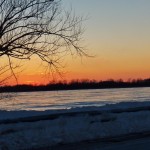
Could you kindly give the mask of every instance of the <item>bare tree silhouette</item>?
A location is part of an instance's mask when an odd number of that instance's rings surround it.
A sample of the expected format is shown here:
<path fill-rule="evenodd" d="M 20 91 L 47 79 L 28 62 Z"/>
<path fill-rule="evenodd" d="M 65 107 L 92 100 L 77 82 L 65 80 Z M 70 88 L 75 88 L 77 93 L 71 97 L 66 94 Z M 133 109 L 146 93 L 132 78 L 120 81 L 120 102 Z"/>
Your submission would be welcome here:
<path fill-rule="evenodd" d="M 82 25 L 83 17 L 77 16 L 71 11 L 66 12 L 61 6 L 61 0 L 1 0 L 0 3 L 0 57 L 5 56 L 9 59 L 9 66 L 12 71 L 13 69 L 12 62 L 14 58 L 22 60 L 30 60 L 34 54 L 39 57 L 39 59 L 46 63 L 51 68 L 55 68 L 55 70 L 59 71 L 59 67 L 61 66 L 60 59 L 67 54 L 77 54 L 81 56 L 86 54 L 83 48 L 80 44 L 81 36 L 83 32 Z"/>

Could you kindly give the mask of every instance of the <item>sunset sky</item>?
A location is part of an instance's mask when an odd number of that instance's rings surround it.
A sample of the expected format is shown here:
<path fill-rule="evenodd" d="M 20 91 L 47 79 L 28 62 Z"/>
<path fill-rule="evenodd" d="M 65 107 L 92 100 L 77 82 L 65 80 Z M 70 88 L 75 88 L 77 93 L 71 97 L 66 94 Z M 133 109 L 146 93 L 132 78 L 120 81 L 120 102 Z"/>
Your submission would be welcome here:
<path fill-rule="evenodd" d="M 121 78 L 125 80 L 136 78 L 146 78 L 150 77 L 150 0 L 62 0 L 63 6 L 67 9 L 72 8 L 76 13 L 78 15 L 88 16 L 88 20 L 86 20 L 83 24 L 85 28 L 84 39 L 84 44 L 88 50 L 88 54 L 96 56 L 92 58 L 87 58 L 67 57 L 64 61 L 65 68 L 63 69 L 64 75 L 62 80 L 81 79 L 97 79 L 95 80 L 119 79 Z M 40 62 L 37 62 L 36 58 L 32 58 L 34 59 L 29 62 L 25 63 L 22 69 L 23 71 L 18 74 L 18 79 L 19 83 L 34 84 L 46 83 L 49 80 L 43 76 L 44 72 L 42 68 L 39 68 Z M 12 80 L 11 83 L 15 81 Z"/>

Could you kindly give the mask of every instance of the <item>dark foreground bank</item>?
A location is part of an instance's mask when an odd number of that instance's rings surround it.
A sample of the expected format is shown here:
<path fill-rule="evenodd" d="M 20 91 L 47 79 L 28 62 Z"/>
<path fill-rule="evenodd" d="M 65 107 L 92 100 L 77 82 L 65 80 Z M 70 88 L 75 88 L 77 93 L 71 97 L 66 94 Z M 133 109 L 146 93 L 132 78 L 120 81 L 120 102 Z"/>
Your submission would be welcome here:
<path fill-rule="evenodd" d="M 51 147 L 41 148 L 44 150 L 150 150 L 150 135 L 145 135 L 145 136 L 138 134 L 140 135 L 132 135 L 120 138 L 120 137 L 114 139 L 110 139 L 107 141 L 97 141 L 85 142 L 73 144 L 65 145 L 61 145 L 53 147 Z M 34 150 L 38 150 L 40 149 L 36 149 Z"/>
<path fill-rule="evenodd" d="M 48 111 L 43 112 L 17 111 L 0 111 L 0 150 L 8 149 L 9 150 L 40 150 L 92 150 L 96 150 L 100 149 L 109 150 L 113 150 L 113 145 L 115 150 L 121 149 L 127 149 L 133 146 L 137 149 L 140 148 L 139 142 L 136 142 L 139 138 L 144 138 L 150 137 L 150 102 L 142 102 L 138 103 L 130 103 L 114 104 L 108 105 L 101 107 L 91 107 L 73 109 L 67 110 Z M 127 142 L 122 146 L 125 141 L 135 139 L 135 144 L 133 145 L 133 142 Z M 149 141 L 142 146 L 149 146 Z M 141 150 L 145 150 L 145 148 L 141 148 Z M 145 140 L 142 140 L 143 143 Z M 134 148 L 131 149 L 134 150 Z"/>

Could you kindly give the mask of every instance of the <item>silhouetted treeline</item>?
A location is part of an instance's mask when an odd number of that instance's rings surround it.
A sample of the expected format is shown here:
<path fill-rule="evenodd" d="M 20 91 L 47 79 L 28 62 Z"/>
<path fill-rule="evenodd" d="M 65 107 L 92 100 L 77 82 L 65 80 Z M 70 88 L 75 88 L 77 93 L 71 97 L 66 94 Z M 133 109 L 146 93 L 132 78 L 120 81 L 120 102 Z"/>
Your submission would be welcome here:
<path fill-rule="evenodd" d="M 148 79 L 143 79 L 131 80 L 126 82 L 122 80 L 121 79 L 116 81 L 114 80 L 101 81 L 89 80 L 74 80 L 70 82 L 62 82 L 64 81 L 57 82 L 53 82 L 46 85 L 37 85 L 39 86 L 31 85 L 22 85 L 10 86 L 6 86 L 0 87 L 0 92 L 23 92 L 40 91 L 44 91 L 61 90 L 67 90 L 84 89 L 95 89 L 112 88 L 123 88 L 140 87 L 150 87 L 150 78 Z"/>

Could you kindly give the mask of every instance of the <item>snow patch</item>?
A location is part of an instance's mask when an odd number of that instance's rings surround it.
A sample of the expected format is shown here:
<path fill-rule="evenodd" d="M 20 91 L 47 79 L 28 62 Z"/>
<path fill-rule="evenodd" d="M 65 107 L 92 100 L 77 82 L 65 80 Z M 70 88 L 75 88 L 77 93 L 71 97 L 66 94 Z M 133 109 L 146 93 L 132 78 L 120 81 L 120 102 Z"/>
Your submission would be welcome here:
<path fill-rule="evenodd" d="M 84 141 L 87 140 L 92 140 L 106 138 L 135 133 L 140 133 L 150 131 L 150 102 L 139 102 L 135 103 L 123 103 L 108 105 L 101 107 L 92 107 L 74 108 L 67 110 L 44 111 L 40 112 L 30 111 L 0 111 L 0 149 L 20 150 L 22 149 L 37 148 L 47 146 L 51 146 L 59 144 L 64 144 Z M 29 120 L 31 116 L 34 121 Z M 34 120 L 38 115 L 38 119 Z M 13 122 L 16 118 L 17 122 Z M 46 118 L 42 118 L 46 115 Z M 27 120 L 23 120 L 24 117 Z M 10 122 L 6 122 L 7 119 Z"/>

